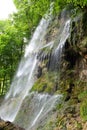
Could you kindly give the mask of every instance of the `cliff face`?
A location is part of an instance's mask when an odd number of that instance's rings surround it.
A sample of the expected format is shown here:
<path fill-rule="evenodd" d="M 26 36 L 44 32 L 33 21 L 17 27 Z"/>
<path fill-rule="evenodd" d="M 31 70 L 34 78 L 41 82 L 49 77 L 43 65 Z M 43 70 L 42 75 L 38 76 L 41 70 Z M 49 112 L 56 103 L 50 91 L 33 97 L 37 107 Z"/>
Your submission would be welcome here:
<path fill-rule="evenodd" d="M 81 130 L 81 129 L 85 130 L 87 126 L 87 99 L 86 101 L 87 93 L 87 34 L 87 17 L 86 19 L 87 12 L 80 12 L 76 17 L 72 18 L 70 28 L 70 35 L 68 39 L 66 40 L 62 55 L 61 54 L 62 59 L 60 64 L 61 64 L 59 69 L 55 70 L 54 67 L 50 67 L 50 64 L 51 60 L 55 60 L 51 58 L 53 53 L 53 47 L 51 50 L 47 50 L 47 52 L 44 48 L 41 53 L 43 55 L 38 56 L 40 64 L 38 66 L 37 78 L 38 78 L 32 89 L 32 90 L 37 91 L 41 93 L 42 92 L 46 93 L 47 92 L 51 94 L 61 93 L 64 95 L 63 104 L 59 104 L 57 107 L 56 111 L 56 115 L 52 117 L 54 119 L 50 119 L 47 123 L 43 128 L 43 130 L 64 130 L 62 129 L 71 130 Z M 56 18 L 53 20 L 53 24 L 49 25 L 48 33 L 46 37 L 46 42 L 47 42 L 55 38 L 56 40 L 54 45 L 55 47 L 58 40 L 57 38 L 61 31 L 62 30 L 59 30 L 60 23 L 62 22 L 62 26 L 64 21 L 64 16 L 62 19 Z M 39 126 L 38 130 L 42 130 Z M 69 17 L 69 15 L 67 15 L 67 20 Z"/>
<path fill-rule="evenodd" d="M 86 13 L 83 13 L 79 14 L 74 18 L 71 19 L 71 23 L 70 28 L 70 35 L 68 39 L 67 39 L 63 48 L 61 56 L 60 55 L 61 60 L 59 59 L 58 59 L 60 63 L 58 64 L 55 62 L 55 58 L 59 58 L 58 57 L 54 57 L 54 53 L 55 47 L 56 49 L 58 45 L 57 45 L 59 41 L 58 40 L 60 39 L 58 39 L 62 29 L 64 26 L 65 20 L 66 22 L 68 18 L 69 20 L 70 18 L 71 17 L 66 15 L 62 17 L 64 18 L 57 18 L 59 17 L 54 18 L 52 22 L 49 26 L 47 34 L 45 40 L 46 43 L 50 43 L 50 42 L 54 41 L 54 42 L 52 47 L 45 48 L 41 50 L 37 57 L 39 61 L 37 74 L 36 75 L 38 80 L 37 80 L 35 85 L 34 85 L 32 90 L 36 90 L 40 92 L 45 92 L 46 89 L 46 92 L 51 93 L 51 91 L 47 90 L 47 87 L 53 86 L 54 87 L 50 89 L 55 89 L 54 90 L 54 91 L 52 90 L 53 94 L 55 92 L 61 88 L 61 80 L 65 79 L 64 83 L 68 78 L 71 78 L 71 80 L 75 81 L 75 79 L 85 82 L 87 79 L 86 74 L 87 74 L 86 70 L 87 64 L 86 65 L 87 55 L 87 40 L 86 31 L 87 33 L 86 21 L 87 21 L 85 17 L 86 17 Z M 39 82 L 39 87 L 37 87 L 37 85 Z M 55 79 L 55 81 L 57 82 L 53 83 Z M 45 79 L 43 82 L 42 79 Z M 55 64 L 56 64 L 58 65 L 54 65 Z M 56 78 L 57 75 L 57 80 Z M 66 20 L 65 18 L 66 16 Z M 58 74 L 59 72 L 59 76 Z M 50 82 L 50 86 L 49 84 Z M 47 84 L 49 85 L 46 85 Z"/>

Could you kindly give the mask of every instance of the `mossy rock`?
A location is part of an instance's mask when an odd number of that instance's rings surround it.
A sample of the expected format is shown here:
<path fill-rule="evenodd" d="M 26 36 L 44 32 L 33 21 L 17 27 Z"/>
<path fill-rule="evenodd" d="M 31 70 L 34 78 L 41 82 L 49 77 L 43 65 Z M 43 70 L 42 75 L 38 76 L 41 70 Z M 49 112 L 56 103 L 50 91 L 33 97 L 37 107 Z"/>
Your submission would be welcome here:
<path fill-rule="evenodd" d="M 32 88 L 31 91 L 36 91 L 40 92 L 49 93 L 51 94 L 56 91 L 57 87 L 57 82 L 55 82 L 55 74 L 52 72 L 48 72 L 44 74 L 35 82 L 35 83 Z"/>

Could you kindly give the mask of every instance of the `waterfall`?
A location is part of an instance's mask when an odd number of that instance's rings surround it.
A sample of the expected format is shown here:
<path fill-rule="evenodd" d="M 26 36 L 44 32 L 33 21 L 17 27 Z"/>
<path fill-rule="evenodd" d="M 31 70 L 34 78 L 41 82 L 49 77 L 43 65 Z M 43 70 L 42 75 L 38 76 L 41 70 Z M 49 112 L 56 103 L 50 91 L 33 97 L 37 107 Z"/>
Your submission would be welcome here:
<path fill-rule="evenodd" d="M 31 122 L 31 126 L 30 124 L 27 130 L 31 130 L 36 128 L 36 124 L 37 126 L 41 119 L 42 119 L 46 117 L 47 117 L 47 116 L 51 109 L 52 110 L 55 106 L 56 102 L 58 102 L 62 96 L 63 95 L 56 95 L 52 96 L 45 94 L 41 95 L 38 95 L 39 101 L 38 105 L 39 103 L 39 108 L 38 106 L 37 111 L 36 109 L 33 117 L 34 117 L 33 122 Z M 42 96 L 41 98 L 40 100 L 40 96 Z M 37 112 L 38 109 L 38 114 Z M 42 102 L 42 106 L 41 104 Z M 36 112 L 36 116 L 35 114 Z"/>
<path fill-rule="evenodd" d="M 1 107 L 0 108 L 0 117 L 5 120 L 14 121 L 15 117 L 16 117 L 17 113 L 19 110 L 24 98 L 25 98 L 29 91 L 32 87 L 35 81 L 35 76 L 34 76 L 36 71 L 35 71 L 37 68 L 37 53 L 41 47 L 42 48 L 44 46 L 44 42 L 43 44 L 42 41 L 46 33 L 46 31 L 50 21 L 51 21 L 51 17 L 49 15 L 47 19 L 43 18 L 42 19 L 40 23 L 36 29 L 36 31 L 35 31 L 33 36 L 28 46 L 26 47 L 24 57 L 22 59 L 17 72 L 15 76 L 11 85 L 10 89 L 5 98 L 5 100 Z"/>
<path fill-rule="evenodd" d="M 64 28 L 61 34 L 60 33 L 60 38 L 57 44 L 57 46 L 55 50 L 54 50 L 52 55 L 51 60 L 50 68 L 53 70 L 59 71 L 60 68 L 61 58 L 63 51 L 65 43 L 70 34 L 70 21 L 72 20 L 68 19 L 70 20 L 67 20 L 64 26 Z"/>
<path fill-rule="evenodd" d="M 61 101 L 60 100 L 62 97 L 62 95 L 54 95 L 52 96 L 48 94 L 39 94 L 36 92 L 37 93 L 32 93 L 30 94 L 25 98 L 20 110 L 19 111 L 16 118 L 14 122 L 17 124 L 18 124 L 22 127 L 23 127 L 27 130 L 36 130 L 37 127 L 40 122 L 44 120 L 42 119 L 46 119 L 49 114 L 50 111 L 55 108 L 55 104 L 56 104 Z"/>
<path fill-rule="evenodd" d="M 26 46 L 24 57 L 22 59 L 17 71 L 16 75 L 15 75 L 9 91 L 8 92 L 3 103 L 0 108 L 0 117 L 4 120 L 13 122 L 17 124 L 22 127 L 23 127 L 27 130 L 36 130 L 37 127 L 41 120 L 42 121 L 47 117 L 52 109 L 54 109 L 55 105 L 59 102 L 62 96 L 63 95 L 55 95 L 43 94 L 33 93 L 33 94 L 29 92 L 34 84 L 36 80 L 36 77 L 35 77 L 38 66 L 38 60 L 37 55 L 41 49 L 49 47 L 53 47 L 54 43 L 54 40 L 47 44 L 46 45 L 44 41 L 47 30 L 48 27 L 51 20 L 51 17 L 47 17 L 45 20 L 43 17 L 40 23 L 36 29 L 32 38 L 28 46 Z M 60 64 L 60 58 L 62 53 L 63 47 L 70 33 L 69 28 L 70 30 L 70 20 L 67 20 L 65 23 L 64 27 L 60 36 L 60 39 L 54 52 L 52 57 L 51 58 L 52 62 L 50 66 L 55 66 L 53 67 L 54 69 L 56 68 L 56 64 Z M 26 106 L 25 110 L 21 109 L 25 106 Z M 28 113 L 27 114 L 26 109 L 27 108 L 28 109 Z M 30 99 L 26 100 L 28 96 L 28 98 Z M 24 104 L 27 104 L 27 106 L 26 105 Z M 21 116 L 20 114 L 21 112 Z M 23 112 L 23 116 L 22 114 Z"/>

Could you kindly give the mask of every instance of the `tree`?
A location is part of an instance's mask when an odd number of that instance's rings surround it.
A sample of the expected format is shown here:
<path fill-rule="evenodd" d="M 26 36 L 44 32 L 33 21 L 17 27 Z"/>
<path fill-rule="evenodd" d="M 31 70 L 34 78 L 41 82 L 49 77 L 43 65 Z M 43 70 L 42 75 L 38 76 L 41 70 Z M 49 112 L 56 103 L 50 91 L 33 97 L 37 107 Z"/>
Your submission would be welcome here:
<path fill-rule="evenodd" d="M 87 0 L 78 0 L 80 1 L 76 0 L 67 0 L 67 3 L 71 3 L 76 7 L 85 8 L 87 5 Z"/>
<path fill-rule="evenodd" d="M 13 20 L 8 20 L 4 21 L 0 21 L 1 30 L 0 31 L 0 80 L 1 94 L 4 94 L 7 89 L 7 86 L 6 85 L 8 81 L 10 85 L 10 83 L 12 78 L 19 62 L 20 60 L 21 55 L 22 57 L 23 51 L 23 46 L 24 42 L 23 39 L 23 35 L 22 31 L 20 34 L 20 32 L 14 25 L 12 21 Z"/>

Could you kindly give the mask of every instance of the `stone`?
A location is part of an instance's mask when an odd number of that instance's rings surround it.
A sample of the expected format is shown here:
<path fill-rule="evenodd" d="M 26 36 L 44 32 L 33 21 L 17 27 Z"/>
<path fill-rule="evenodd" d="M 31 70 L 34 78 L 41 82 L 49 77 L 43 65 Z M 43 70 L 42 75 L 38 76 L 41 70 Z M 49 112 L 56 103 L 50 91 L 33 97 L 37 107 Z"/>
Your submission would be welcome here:
<path fill-rule="evenodd" d="M 87 70 L 82 70 L 80 74 L 80 80 L 87 81 Z"/>
<path fill-rule="evenodd" d="M 8 121 L 5 121 L 0 118 L 0 130 L 26 130 L 22 128 L 16 125 L 15 125 L 12 123 Z"/>

